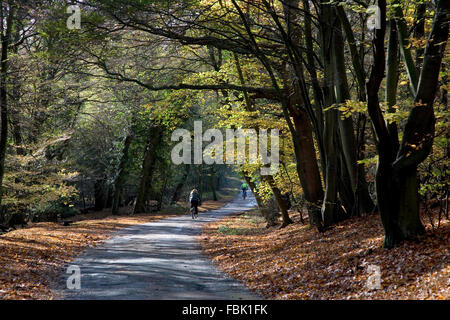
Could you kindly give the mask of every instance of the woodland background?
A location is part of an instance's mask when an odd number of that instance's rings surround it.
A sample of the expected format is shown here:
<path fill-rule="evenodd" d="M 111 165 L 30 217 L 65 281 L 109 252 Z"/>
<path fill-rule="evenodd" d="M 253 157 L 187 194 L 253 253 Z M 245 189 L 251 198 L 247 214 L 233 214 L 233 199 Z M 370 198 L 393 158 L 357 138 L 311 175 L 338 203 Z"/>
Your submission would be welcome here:
<path fill-rule="evenodd" d="M 248 183 L 256 198 L 259 211 L 267 227 L 286 227 L 294 222 L 291 216 L 301 213 L 299 223 L 309 224 L 319 236 L 346 219 L 376 215 L 381 218 L 385 248 L 395 247 L 405 240 L 418 239 L 427 230 L 439 229 L 448 218 L 449 130 L 448 120 L 449 56 L 447 43 L 450 15 L 450 1 L 394 0 L 389 1 L 333 0 L 210 0 L 36 1 L 4 0 L 0 7 L 1 52 L 0 61 L 0 229 L 5 232 L 27 223 L 64 221 L 91 212 L 107 212 L 113 215 L 150 212 L 182 206 L 190 189 L 197 187 L 205 200 L 218 200 L 223 189 L 238 188 L 240 179 Z M 202 120 L 204 128 L 280 129 L 280 169 L 275 176 L 259 176 L 261 164 L 221 165 L 174 165 L 171 161 L 171 132 L 178 127 L 192 130 L 194 120 Z M 71 15 L 67 5 L 79 5 L 81 29 L 69 29 Z"/>

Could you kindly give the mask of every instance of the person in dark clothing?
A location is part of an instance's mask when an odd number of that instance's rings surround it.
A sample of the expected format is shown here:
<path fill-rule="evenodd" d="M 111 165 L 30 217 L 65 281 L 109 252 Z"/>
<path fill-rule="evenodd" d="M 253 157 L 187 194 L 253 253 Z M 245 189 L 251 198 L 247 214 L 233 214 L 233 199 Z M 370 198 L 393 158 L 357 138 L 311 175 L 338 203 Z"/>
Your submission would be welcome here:
<path fill-rule="evenodd" d="M 189 198 L 190 204 L 191 209 L 190 210 L 192 215 L 192 219 L 195 219 L 198 215 L 198 207 L 201 201 L 200 196 L 197 189 L 193 189 L 190 194 Z"/>

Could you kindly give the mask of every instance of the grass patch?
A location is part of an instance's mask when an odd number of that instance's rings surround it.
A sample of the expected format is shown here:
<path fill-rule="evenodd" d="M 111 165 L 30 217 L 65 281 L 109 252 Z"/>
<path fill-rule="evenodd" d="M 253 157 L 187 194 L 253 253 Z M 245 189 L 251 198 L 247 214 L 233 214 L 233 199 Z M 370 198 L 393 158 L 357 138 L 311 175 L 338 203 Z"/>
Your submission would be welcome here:
<path fill-rule="evenodd" d="M 217 232 L 220 233 L 228 235 L 246 235 L 252 232 L 252 229 L 250 228 L 234 228 L 227 226 L 222 226 L 218 228 Z"/>

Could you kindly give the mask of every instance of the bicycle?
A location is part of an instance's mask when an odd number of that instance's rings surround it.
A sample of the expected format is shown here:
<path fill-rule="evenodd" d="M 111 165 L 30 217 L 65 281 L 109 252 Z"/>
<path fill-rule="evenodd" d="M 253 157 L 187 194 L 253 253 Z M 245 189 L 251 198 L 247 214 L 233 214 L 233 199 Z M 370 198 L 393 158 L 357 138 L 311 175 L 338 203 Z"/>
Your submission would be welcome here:
<path fill-rule="evenodd" d="M 243 188 L 242 193 L 243 200 L 245 200 L 247 195 L 247 191 L 248 190 L 244 189 Z"/>
<path fill-rule="evenodd" d="M 191 207 L 190 210 L 190 214 L 191 212 L 192 219 L 194 219 L 198 218 L 198 208 L 196 213 L 195 207 Z"/>

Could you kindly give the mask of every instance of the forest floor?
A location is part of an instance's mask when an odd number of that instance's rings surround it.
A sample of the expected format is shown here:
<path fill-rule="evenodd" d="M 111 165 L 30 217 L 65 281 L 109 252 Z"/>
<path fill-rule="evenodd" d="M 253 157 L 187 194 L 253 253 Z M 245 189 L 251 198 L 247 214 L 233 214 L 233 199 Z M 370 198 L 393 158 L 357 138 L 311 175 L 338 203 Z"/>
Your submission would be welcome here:
<path fill-rule="evenodd" d="M 205 252 L 226 274 L 242 281 L 251 289 L 267 299 L 450 299 L 450 221 L 444 219 L 438 228 L 431 231 L 431 225 L 426 225 L 427 232 L 418 242 L 406 242 L 393 249 L 383 249 L 383 228 L 378 214 L 343 221 L 321 235 L 306 224 L 301 224 L 299 213 L 293 213 L 292 217 L 295 223 L 281 229 L 274 227 L 267 229 L 265 223 L 255 209 L 247 212 L 233 215 L 205 226 L 199 239 Z M 377 290 L 368 290 L 369 265 L 379 266 L 381 273 L 381 288 Z"/>
<path fill-rule="evenodd" d="M 112 216 L 109 210 L 81 215 L 70 219 L 75 221 L 67 227 L 60 223 L 45 222 L 35 223 L 29 223 L 26 227 L 9 232 L 0 236 L 0 299 L 50 299 L 54 298 L 50 288 L 60 273 L 64 265 L 88 247 L 96 246 L 113 235 L 115 231 L 137 224 L 141 224 L 175 215 L 186 214 L 187 208 L 180 206 L 176 208 L 167 208 L 161 212 L 144 214 Z M 219 201 L 204 201 L 199 209 L 200 212 L 217 209 L 229 201 L 230 196 L 225 196 Z"/>

